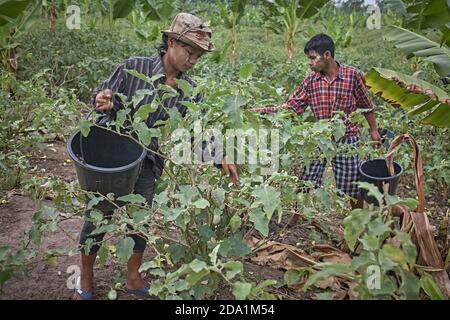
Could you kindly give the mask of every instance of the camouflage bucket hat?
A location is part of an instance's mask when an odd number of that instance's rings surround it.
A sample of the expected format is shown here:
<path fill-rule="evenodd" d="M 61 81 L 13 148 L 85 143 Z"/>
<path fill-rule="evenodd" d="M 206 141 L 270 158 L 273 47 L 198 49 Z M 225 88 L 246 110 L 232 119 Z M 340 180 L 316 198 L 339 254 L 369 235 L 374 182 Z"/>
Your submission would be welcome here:
<path fill-rule="evenodd" d="M 211 29 L 203 23 L 203 21 L 198 17 L 188 13 L 179 13 L 174 19 L 171 24 L 170 28 L 161 32 L 165 34 L 192 46 L 208 52 L 214 51 L 215 48 L 213 43 L 210 40 L 212 33 Z"/>

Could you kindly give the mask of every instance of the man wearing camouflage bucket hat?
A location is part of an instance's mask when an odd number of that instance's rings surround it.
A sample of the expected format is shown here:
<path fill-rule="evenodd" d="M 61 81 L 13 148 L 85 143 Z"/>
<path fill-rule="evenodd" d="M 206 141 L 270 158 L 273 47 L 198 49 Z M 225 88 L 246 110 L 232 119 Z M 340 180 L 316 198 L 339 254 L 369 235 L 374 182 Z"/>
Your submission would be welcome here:
<path fill-rule="evenodd" d="M 203 23 L 201 19 L 189 13 L 179 13 L 174 19 L 169 29 L 162 31 L 162 41 L 154 55 L 150 57 L 136 57 L 130 58 L 117 65 L 111 76 L 93 91 L 92 103 L 96 110 L 105 113 L 99 123 L 106 123 L 115 119 L 117 111 L 124 107 L 116 94 L 119 93 L 126 96 L 129 102 L 138 90 L 150 88 L 148 83 L 129 74 L 126 70 L 134 70 L 149 77 L 161 74 L 162 76 L 153 83 L 155 88 L 162 84 L 170 86 L 177 90 L 178 95 L 163 101 L 156 111 L 149 114 L 146 123 L 149 128 L 153 127 L 157 121 L 168 119 L 167 108 L 176 107 L 183 116 L 188 109 L 180 102 L 187 101 L 199 103 L 203 100 L 200 94 L 193 98 L 185 97 L 182 90 L 177 87 L 176 80 L 181 79 L 186 81 L 195 87 L 195 83 L 187 76 L 186 72 L 193 67 L 204 53 L 214 51 L 214 46 L 211 41 L 212 30 Z M 81 275 L 73 299 L 92 300 L 93 268 L 99 246 L 105 234 L 91 234 L 96 228 L 90 219 L 86 219 L 80 234 L 81 256 Z M 149 152 L 144 162 L 139 176 L 134 188 L 134 193 L 144 196 L 148 203 L 152 204 L 155 182 L 162 174 L 164 166 L 164 160 L 155 153 L 159 149 L 158 138 L 152 138 L 149 148 L 155 152 Z M 141 265 L 144 251 L 146 246 L 146 240 L 137 234 L 133 234 L 134 245 L 133 253 L 128 262 L 127 283 L 123 286 L 126 292 L 142 296 L 148 295 L 149 285 L 142 279 L 138 270 Z M 213 159 L 216 166 L 222 168 L 236 186 L 239 182 L 237 167 L 224 156 L 220 145 L 212 141 L 202 143 L 197 153 L 202 160 Z M 133 110 L 137 110 L 142 105 L 150 104 L 155 96 L 147 95 L 138 104 L 133 106 Z M 86 255 L 84 247 L 88 239 L 92 239 L 94 243 Z M 103 212 L 105 218 L 111 219 L 112 212 Z M 209 145 L 210 154 L 205 147 L 202 151 L 202 146 Z M 86 218 L 90 217 L 90 210 L 86 210 Z"/>
<path fill-rule="evenodd" d="M 204 51 L 211 52 L 214 50 L 214 45 L 210 40 L 212 32 L 210 28 L 203 23 L 199 18 L 191 14 L 185 13 L 181 13 L 176 16 L 171 25 L 169 30 L 161 31 L 166 35 L 174 37 L 175 39 L 183 42 L 191 46 L 199 49 Z"/>

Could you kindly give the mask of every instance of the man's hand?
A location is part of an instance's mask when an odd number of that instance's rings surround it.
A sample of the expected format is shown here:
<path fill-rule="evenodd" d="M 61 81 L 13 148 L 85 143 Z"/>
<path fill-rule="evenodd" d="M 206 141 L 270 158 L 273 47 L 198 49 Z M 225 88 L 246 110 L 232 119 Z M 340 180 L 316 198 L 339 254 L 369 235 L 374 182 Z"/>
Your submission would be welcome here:
<path fill-rule="evenodd" d="M 110 89 L 106 89 L 104 90 L 99 92 L 96 96 L 95 102 L 96 106 L 97 111 L 107 111 L 112 109 L 113 107 L 112 97 L 113 95 L 112 91 Z"/>
<path fill-rule="evenodd" d="M 375 142 L 374 147 L 375 148 L 377 149 L 381 147 L 381 137 L 378 130 L 371 130 L 370 133 L 373 141 Z"/>
<path fill-rule="evenodd" d="M 236 165 L 229 160 L 227 155 L 226 155 L 222 161 L 222 167 L 225 172 L 226 176 L 230 178 L 233 184 L 233 185 L 237 187 L 239 184 L 239 178 Z"/>
<path fill-rule="evenodd" d="M 263 107 L 256 107 L 248 109 L 248 111 L 253 112 L 261 113 L 260 112 L 265 108 Z"/>

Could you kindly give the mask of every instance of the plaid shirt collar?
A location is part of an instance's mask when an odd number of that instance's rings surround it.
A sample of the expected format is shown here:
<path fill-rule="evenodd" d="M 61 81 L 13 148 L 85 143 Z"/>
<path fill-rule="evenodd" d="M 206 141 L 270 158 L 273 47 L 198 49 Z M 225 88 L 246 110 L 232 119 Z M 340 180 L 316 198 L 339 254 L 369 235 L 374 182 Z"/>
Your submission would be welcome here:
<path fill-rule="evenodd" d="M 345 80 L 348 78 L 345 72 L 345 65 L 343 65 L 337 61 L 335 62 L 337 63 L 339 68 L 337 78 L 344 80 Z M 315 72 L 314 75 L 314 80 L 324 79 L 325 77 L 326 76 L 322 73 L 324 72 Z"/>

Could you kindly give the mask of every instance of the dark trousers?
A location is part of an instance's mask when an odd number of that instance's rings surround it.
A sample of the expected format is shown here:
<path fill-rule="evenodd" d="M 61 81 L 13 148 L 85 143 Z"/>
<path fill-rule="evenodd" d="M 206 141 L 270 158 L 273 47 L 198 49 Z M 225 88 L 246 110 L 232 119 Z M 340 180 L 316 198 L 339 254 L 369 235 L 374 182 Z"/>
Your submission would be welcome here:
<path fill-rule="evenodd" d="M 154 174 L 152 169 L 153 165 L 151 161 L 146 157 L 143 162 L 142 168 L 134 188 L 134 193 L 142 195 L 146 200 L 148 204 L 151 204 L 154 196 L 155 179 Z M 80 245 L 84 246 L 87 239 L 92 238 L 97 243 L 101 242 L 105 235 L 105 233 L 97 234 L 91 236 L 91 234 L 96 228 L 94 224 L 89 220 L 85 219 L 83 227 L 80 234 Z M 135 241 L 134 252 L 143 252 L 146 247 L 146 240 L 140 236 L 135 234 L 129 236 Z M 100 247 L 98 244 L 94 244 L 90 249 L 89 254 L 96 253 Z M 103 212 L 105 218 L 109 220 L 112 218 L 113 211 Z M 86 210 L 85 215 L 89 219 L 91 210 Z M 85 252 L 82 246 L 81 250 L 83 254 Z"/>

